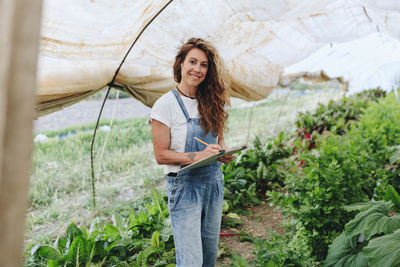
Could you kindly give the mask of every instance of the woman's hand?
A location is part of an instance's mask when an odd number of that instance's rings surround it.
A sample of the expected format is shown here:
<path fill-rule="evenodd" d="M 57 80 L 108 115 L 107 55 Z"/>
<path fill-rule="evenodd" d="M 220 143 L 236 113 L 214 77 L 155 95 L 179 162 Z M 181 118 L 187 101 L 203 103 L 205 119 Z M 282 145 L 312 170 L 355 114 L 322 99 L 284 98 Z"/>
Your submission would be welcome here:
<path fill-rule="evenodd" d="M 205 149 L 197 153 L 196 161 L 212 156 L 219 153 L 221 149 L 222 149 L 220 145 L 216 144 L 209 144 Z"/>
<path fill-rule="evenodd" d="M 219 161 L 225 164 L 227 164 L 231 162 L 234 158 L 234 157 L 233 153 L 232 155 L 227 155 L 218 159 Z"/>
<path fill-rule="evenodd" d="M 218 143 L 224 151 L 229 151 L 229 149 L 226 145 L 224 141 L 224 138 L 222 132 L 219 136 Z M 231 162 L 234 158 L 234 157 L 233 153 L 232 155 L 227 155 L 218 159 L 218 161 L 223 162 L 221 163 L 227 164 Z"/>
<path fill-rule="evenodd" d="M 173 151 L 169 149 L 170 143 L 170 129 L 165 125 L 161 122 L 154 119 L 152 121 L 152 127 L 153 145 L 155 157 L 158 164 L 176 165 L 177 166 L 188 165 L 203 159 L 214 155 L 220 153 L 221 149 L 227 151 L 228 149 L 224 142 L 219 139 L 221 143 L 215 144 L 209 144 L 204 150 L 195 152 L 186 152 L 182 153 Z M 224 163 L 228 163 L 233 160 L 234 156 L 230 155 L 221 158 L 218 160 Z"/>

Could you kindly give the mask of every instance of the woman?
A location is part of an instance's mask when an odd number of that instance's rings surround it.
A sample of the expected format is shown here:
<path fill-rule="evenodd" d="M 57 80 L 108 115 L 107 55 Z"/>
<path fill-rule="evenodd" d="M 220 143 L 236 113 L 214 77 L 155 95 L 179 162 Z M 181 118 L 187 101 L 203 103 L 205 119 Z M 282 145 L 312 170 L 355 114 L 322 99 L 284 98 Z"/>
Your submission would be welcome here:
<path fill-rule="evenodd" d="M 178 85 L 175 89 L 165 94 L 154 104 L 150 116 L 152 123 L 153 144 L 155 157 L 158 163 L 166 165 L 164 171 L 167 176 L 167 185 L 168 205 L 171 219 L 175 245 L 177 266 L 214 266 L 216 261 L 221 220 L 223 197 L 222 174 L 219 161 L 206 166 L 183 171 L 175 174 L 181 167 L 228 149 L 224 141 L 223 132 L 228 115 L 223 107 L 228 101 L 225 74 L 222 61 L 216 49 L 209 43 L 199 38 L 190 38 L 180 49 L 176 56 L 173 68 L 174 78 Z M 233 160 L 233 155 L 220 158 L 220 162 L 227 163 Z M 195 137 L 208 144 L 197 141 Z"/>

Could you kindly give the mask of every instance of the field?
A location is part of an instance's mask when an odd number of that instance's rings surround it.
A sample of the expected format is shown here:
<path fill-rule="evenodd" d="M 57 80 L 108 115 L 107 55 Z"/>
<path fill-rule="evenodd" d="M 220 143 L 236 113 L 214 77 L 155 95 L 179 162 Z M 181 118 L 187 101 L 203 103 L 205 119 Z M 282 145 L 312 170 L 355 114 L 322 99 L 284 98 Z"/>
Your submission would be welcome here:
<path fill-rule="evenodd" d="M 151 140 L 151 129 L 147 122 L 147 118 L 136 118 L 117 122 L 102 121 L 101 126 L 107 125 L 111 127 L 111 131 L 98 131 L 95 144 L 95 153 L 96 197 L 97 207 L 93 210 L 92 199 L 90 165 L 90 145 L 93 132 L 93 124 L 76 127 L 54 132 L 44 132 L 50 139 L 46 142 L 34 144 L 29 202 L 26 224 L 26 243 L 35 242 L 42 242 L 46 243 L 65 232 L 66 227 L 73 221 L 78 225 L 87 225 L 95 218 L 111 218 L 112 214 L 117 213 L 126 216 L 136 199 L 149 195 L 150 187 L 163 188 L 163 181 L 162 168 L 155 163 Z M 342 93 L 336 88 L 327 88 L 309 92 L 305 91 L 290 91 L 282 90 L 272 94 L 267 100 L 254 103 L 248 103 L 244 101 L 235 101 L 233 107 L 229 110 L 228 131 L 225 138 L 228 145 L 233 146 L 245 143 L 252 144 L 256 136 L 263 140 L 269 137 L 274 137 L 281 131 L 294 131 L 294 121 L 298 112 L 315 109 L 318 102 L 326 103 L 331 99 L 341 98 Z"/>

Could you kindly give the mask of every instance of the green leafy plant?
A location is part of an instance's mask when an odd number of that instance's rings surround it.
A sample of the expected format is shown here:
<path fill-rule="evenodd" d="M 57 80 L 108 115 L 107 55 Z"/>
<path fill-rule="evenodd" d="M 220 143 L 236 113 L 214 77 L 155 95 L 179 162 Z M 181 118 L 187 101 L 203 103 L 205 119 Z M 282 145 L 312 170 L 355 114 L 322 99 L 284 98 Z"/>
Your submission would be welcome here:
<path fill-rule="evenodd" d="M 249 265 L 248 261 L 239 255 L 240 254 L 234 253 L 231 258 L 232 262 L 230 265 L 232 267 L 245 267 L 249 266 Z"/>
<path fill-rule="evenodd" d="M 310 151 L 306 149 L 296 149 L 296 158 L 302 162 L 301 166 L 290 165 L 292 169 L 285 172 L 285 192 L 268 192 L 271 202 L 282 206 L 285 215 L 294 219 L 304 227 L 306 232 L 305 236 L 309 241 L 314 256 L 320 261 L 325 259 L 329 245 L 343 230 L 345 225 L 354 215 L 354 211 L 350 212 L 345 210 L 342 206 L 358 202 L 367 201 L 375 195 L 382 200 L 387 184 L 398 184 L 398 169 L 395 155 L 397 150 L 392 147 L 400 143 L 400 108 L 394 98 L 388 97 L 376 103 L 371 102 L 360 117 L 358 122 L 354 123 L 346 135 L 331 134 L 327 136 L 315 134 L 315 142 L 316 148 Z M 378 181 L 382 181 L 378 194 L 375 188 Z"/>
<path fill-rule="evenodd" d="M 297 226 L 297 231 L 292 231 L 283 236 L 271 231 L 268 235 L 266 239 L 256 239 L 254 242 L 254 249 L 255 259 L 249 263 L 257 266 L 316 266 L 317 263 L 311 254 L 311 248 L 308 243 L 306 233 L 303 228 Z"/>
<path fill-rule="evenodd" d="M 65 237 L 60 237 L 55 241 L 54 245 L 36 245 L 31 251 L 32 260 L 37 263 L 47 264 L 53 266 L 73 265 L 74 266 L 84 266 L 88 263 L 95 263 L 104 262 L 110 251 L 113 247 L 113 245 L 100 240 L 94 240 L 88 236 L 86 232 L 79 229 L 76 225 L 72 223 L 67 228 Z"/>
<path fill-rule="evenodd" d="M 283 185 L 284 176 L 279 164 L 281 160 L 289 157 L 292 153 L 292 148 L 285 144 L 285 137 L 283 133 L 280 133 L 277 138 L 268 140 L 267 145 L 262 145 L 260 140 L 256 138 L 253 148 L 241 153 L 234 161 L 222 167 L 224 174 L 224 188 L 225 198 L 228 202 L 230 206 L 240 209 L 253 204 L 258 204 L 261 199 L 265 198 L 265 194 L 268 189 L 281 188 Z"/>
<path fill-rule="evenodd" d="M 400 263 L 400 228 L 391 234 L 378 237 L 370 241 L 367 247 L 364 248 L 363 251 L 364 256 L 368 259 L 369 266 L 381 266 L 385 267 L 398 266 Z"/>
<path fill-rule="evenodd" d="M 390 184 L 387 188 L 386 197 L 389 201 L 374 201 L 350 205 L 345 207 L 347 210 L 352 211 L 356 210 L 360 211 L 354 218 L 346 224 L 345 229 L 333 242 L 330 246 L 327 257 L 323 264 L 326 266 L 395 266 L 400 264 L 400 258 L 398 254 L 400 247 L 398 243 L 400 235 L 400 215 L 398 214 L 399 210 L 394 203 L 398 203 L 400 196 Z"/>
<path fill-rule="evenodd" d="M 345 134 L 351 128 L 351 124 L 355 121 L 358 121 L 364 110 L 368 105 L 370 101 L 376 101 L 380 98 L 386 95 L 385 91 L 384 91 L 379 88 L 375 89 L 367 90 L 352 96 L 344 98 L 339 101 L 334 101 L 332 100 L 326 105 L 319 104 L 317 109 L 313 112 L 300 112 L 295 123 L 298 129 L 298 136 L 302 139 L 309 140 L 309 144 L 308 149 L 315 148 L 315 137 L 314 132 L 320 134 L 327 132 L 332 132 L 341 135 Z"/>
<path fill-rule="evenodd" d="M 96 219 L 92 223 L 89 230 L 82 226 L 79 228 L 72 222 L 66 230 L 65 236 L 58 237 L 53 245 L 41 244 L 35 245 L 31 250 L 31 256 L 27 261 L 26 266 L 41 264 L 46 264 L 50 266 L 87 266 L 88 264 L 103 265 L 131 266 L 133 263 L 137 266 L 164 266 L 175 262 L 175 257 L 172 236 L 172 232 L 170 224 L 168 220 L 168 209 L 165 199 L 158 190 L 151 189 L 151 199 L 143 201 L 143 206 L 139 206 L 137 211 L 131 211 L 129 219 L 123 219 L 120 215 L 116 214 L 112 216 L 112 224 Z"/>

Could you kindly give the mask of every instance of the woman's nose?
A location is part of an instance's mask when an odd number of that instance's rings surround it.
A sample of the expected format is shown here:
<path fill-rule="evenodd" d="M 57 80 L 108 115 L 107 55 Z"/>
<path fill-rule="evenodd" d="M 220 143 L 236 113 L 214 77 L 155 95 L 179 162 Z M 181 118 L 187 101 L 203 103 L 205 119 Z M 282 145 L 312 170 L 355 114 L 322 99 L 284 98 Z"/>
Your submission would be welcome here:
<path fill-rule="evenodd" d="M 196 71 L 200 72 L 200 64 L 195 64 L 194 69 Z"/>

